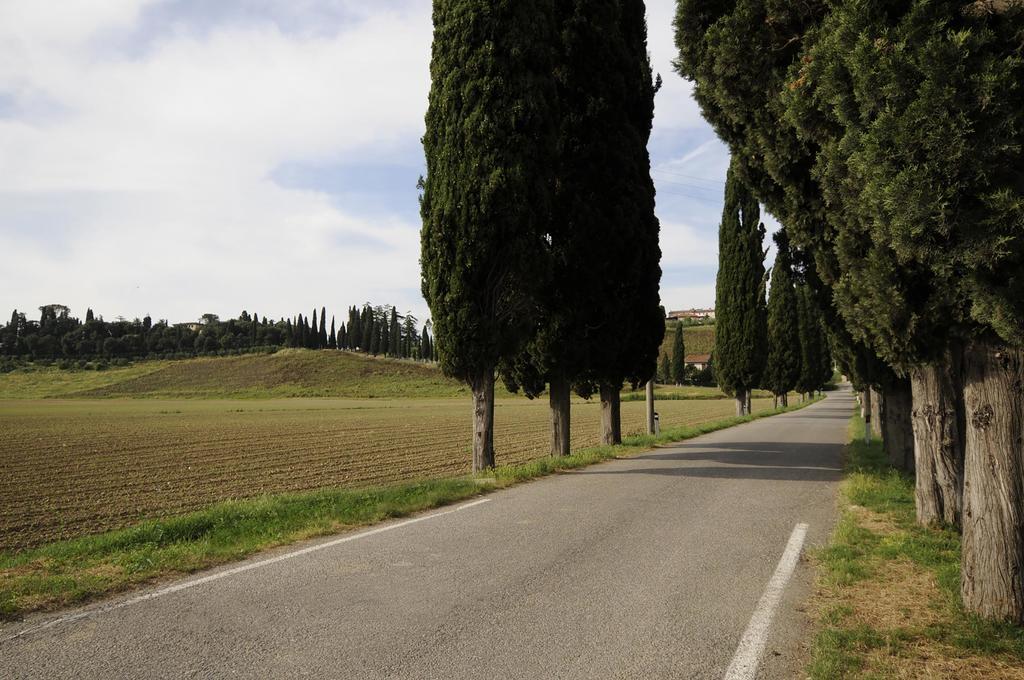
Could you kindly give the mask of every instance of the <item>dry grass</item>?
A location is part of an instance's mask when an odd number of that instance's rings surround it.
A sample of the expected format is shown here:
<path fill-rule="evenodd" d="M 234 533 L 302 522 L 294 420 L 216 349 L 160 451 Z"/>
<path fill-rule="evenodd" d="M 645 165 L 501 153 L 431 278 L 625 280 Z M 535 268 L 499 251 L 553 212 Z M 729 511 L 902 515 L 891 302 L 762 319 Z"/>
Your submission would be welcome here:
<path fill-rule="evenodd" d="M 851 472 L 843 486 L 842 515 L 831 544 L 814 555 L 819 577 L 811 608 L 820 628 L 814 644 L 811 677 L 822 680 L 838 678 L 950 679 L 967 680 L 987 678 L 1024 680 L 1024 630 L 1012 625 L 982 621 L 965 613 L 959 599 L 959 537 L 951 530 L 920 528 L 913 519 L 913 480 L 888 468 L 879 443 L 861 444 L 862 422 L 856 421 L 847 463 Z"/>

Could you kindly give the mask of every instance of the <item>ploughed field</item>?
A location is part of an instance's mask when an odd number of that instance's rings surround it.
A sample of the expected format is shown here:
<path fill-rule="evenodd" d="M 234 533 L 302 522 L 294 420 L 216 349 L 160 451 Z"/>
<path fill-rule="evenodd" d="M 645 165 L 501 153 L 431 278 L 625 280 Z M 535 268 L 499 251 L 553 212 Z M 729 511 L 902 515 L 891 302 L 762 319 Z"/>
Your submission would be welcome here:
<path fill-rule="evenodd" d="M 0 550 L 5 551 L 130 525 L 141 520 L 193 510 L 221 500 L 328 487 L 360 487 L 428 477 L 461 475 L 468 472 L 471 415 L 469 399 L 334 399 L 294 398 L 261 400 L 149 399 L 20 399 L 0 401 Z M 547 400 L 498 399 L 495 443 L 499 465 L 521 463 L 547 454 L 550 436 Z M 663 427 L 695 424 L 734 415 L 732 399 L 662 401 L 657 405 Z M 600 403 L 577 400 L 572 407 L 573 449 L 598 444 Z M 641 432 L 644 427 L 644 403 L 622 403 L 623 435 Z M 771 399 L 754 399 L 755 412 L 771 407 Z"/>

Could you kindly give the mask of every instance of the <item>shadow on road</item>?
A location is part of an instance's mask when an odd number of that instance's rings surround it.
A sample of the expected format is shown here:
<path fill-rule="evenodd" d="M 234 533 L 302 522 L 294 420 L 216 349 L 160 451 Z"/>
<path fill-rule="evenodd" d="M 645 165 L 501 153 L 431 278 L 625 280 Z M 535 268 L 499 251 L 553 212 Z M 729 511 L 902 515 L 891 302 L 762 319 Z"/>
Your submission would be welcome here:
<path fill-rule="evenodd" d="M 630 469 L 594 468 L 583 470 L 580 474 L 604 475 L 641 474 L 706 478 L 740 478 L 774 480 L 819 481 L 839 481 L 842 476 L 840 461 L 843 445 L 837 444 L 774 442 L 752 443 L 695 443 L 674 445 L 668 450 L 633 457 L 629 460 L 673 463 L 677 465 L 657 467 L 638 466 Z M 712 465 L 693 465 L 689 463 L 711 463 Z"/>

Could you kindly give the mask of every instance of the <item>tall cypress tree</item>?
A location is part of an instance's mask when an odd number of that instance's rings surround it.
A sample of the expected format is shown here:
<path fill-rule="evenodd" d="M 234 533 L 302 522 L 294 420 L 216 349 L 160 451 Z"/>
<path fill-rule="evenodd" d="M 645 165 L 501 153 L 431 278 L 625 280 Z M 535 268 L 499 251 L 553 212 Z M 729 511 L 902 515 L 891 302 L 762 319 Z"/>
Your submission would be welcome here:
<path fill-rule="evenodd" d="M 579 1 L 562 6 L 567 13 L 563 30 L 564 67 L 560 69 L 560 101 L 567 111 L 563 114 L 560 147 L 562 152 L 557 222 L 566 225 L 571 219 L 579 278 L 575 287 L 577 303 L 574 348 L 584 369 L 575 379 L 576 393 L 586 397 L 599 391 L 602 405 L 602 443 L 612 444 L 621 442 L 620 393 L 624 381 L 636 386 L 655 376 L 665 326 L 659 298 L 660 277 L 659 223 L 654 212 L 654 191 L 647 148 L 652 123 L 655 88 L 647 51 L 645 9 L 642 0 L 624 0 L 616 3 Z"/>
<path fill-rule="evenodd" d="M 390 315 L 388 347 L 388 355 L 394 357 L 400 356 L 401 329 L 396 308 L 392 306 Z"/>
<path fill-rule="evenodd" d="M 624 269 L 614 270 L 611 247 L 605 234 L 630 228 L 616 211 L 628 182 L 633 150 L 625 141 L 638 138 L 627 113 L 630 80 L 624 76 L 630 63 L 621 28 L 621 2 L 617 0 L 570 0 L 558 4 L 558 24 L 561 30 L 555 81 L 559 113 L 557 175 L 546 261 L 551 268 L 539 299 L 536 331 L 523 356 L 501 367 L 509 387 L 521 388 L 532 398 L 548 384 L 552 427 L 552 455 L 567 455 L 570 447 L 570 398 L 573 382 L 586 397 L 593 387 L 579 378 L 588 366 L 593 345 L 605 341 L 593 321 L 610 285 L 629 275 Z"/>
<path fill-rule="evenodd" d="M 773 236 L 777 247 L 777 254 L 771 274 L 771 285 L 768 303 L 768 354 L 763 383 L 784 405 L 788 405 L 787 395 L 795 387 L 801 372 L 802 360 L 798 305 L 792 270 L 792 256 L 788 237 L 784 229 Z"/>
<path fill-rule="evenodd" d="M 674 331 L 672 366 L 672 370 L 671 381 L 678 385 L 683 384 L 685 376 L 685 345 L 683 325 L 682 322 L 677 320 Z"/>
<path fill-rule="evenodd" d="M 760 221 L 760 208 L 756 200 L 738 176 L 735 161 L 730 165 L 725 192 L 725 205 L 719 232 L 719 267 L 716 284 L 716 377 L 724 389 L 735 394 L 738 416 L 747 412 L 748 392 L 759 385 L 767 357 L 767 321 L 764 303 L 765 279 L 763 240 L 765 230 Z"/>
<path fill-rule="evenodd" d="M 330 333 L 328 339 L 328 348 L 335 349 L 339 348 L 338 337 L 336 331 L 335 318 L 332 314 L 332 320 L 330 329 Z"/>
<path fill-rule="evenodd" d="M 362 310 L 360 319 L 362 332 L 360 346 L 363 352 L 370 353 L 373 339 L 375 337 L 374 318 L 372 309 L 367 303 Z"/>
<path fill-rule="evenodd" d="M 444 373 L 469 383 L 474 402 L 473 470 L 493 467 L 494 372 L 501 359 L 518 355 L 534 321 L 535 295 L 544 268 L 537 255 L 545 250 L 552 185 L 555 111 L 551 76 L 554 65 L 552 46 L 556 43 L 555 2 L 548 0 L 435 0 L 433 7 L 434 36 L 431 65 L 431 87 L 423 141 L 427 167 L 421 202 L 422 289 L 433 316 L 439 356 Z"/>
<path fill-rule="evenodd" d="M 321 308 L 320 322 L 318 334 L 318 346 L 320 349 L 329 347 L 328 340 L 328 335 L 326 325 L 326 307 Z M 332 320 L 332 326 L 333 324 L 333 318 Z"/>

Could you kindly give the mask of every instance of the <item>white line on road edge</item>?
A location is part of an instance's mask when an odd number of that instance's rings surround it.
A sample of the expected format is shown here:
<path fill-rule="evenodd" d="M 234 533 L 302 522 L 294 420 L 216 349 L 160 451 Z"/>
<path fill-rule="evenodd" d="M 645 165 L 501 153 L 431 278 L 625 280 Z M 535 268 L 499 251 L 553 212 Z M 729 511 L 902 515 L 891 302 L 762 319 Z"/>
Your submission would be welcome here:
<path fill-rule="evenodd" d="M 771 622 L 784 590 L 794 571 L 799 558 L 808 528 L 808 524 L 800 523 L 795 526 L 779 563 L 761 598 L 744 634 L 725 676 L 725 680 L 753 680 L 766 644 Z"/>
<path fill-rule="evenodd" d="M 105 613 L 178 592 L 221 579 L 322 550 L 345 543 L 454 513 L 489 502 L 490 498 L 483 498 L 457 507 L 372 529 L 262 560 L 241 565 L 236 567 L 139 595 L 123 601 L 86 610 L 64 616 L 24 630 L 5 638 L 0 638 L 0 643 L 8 642 L 17 638 L 65 623 L 69 623 L 98 614 Z"/>

